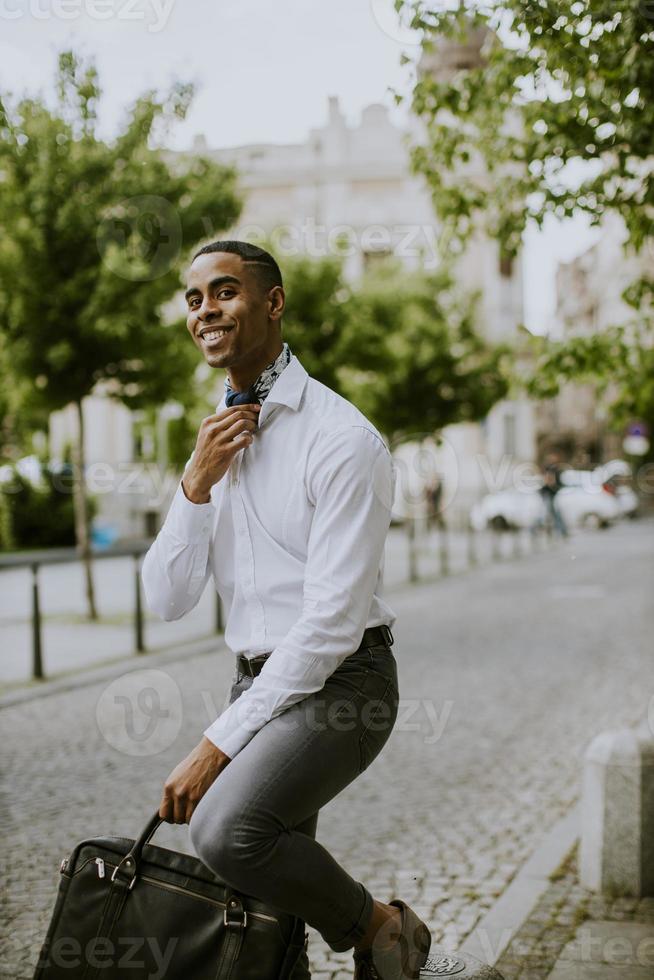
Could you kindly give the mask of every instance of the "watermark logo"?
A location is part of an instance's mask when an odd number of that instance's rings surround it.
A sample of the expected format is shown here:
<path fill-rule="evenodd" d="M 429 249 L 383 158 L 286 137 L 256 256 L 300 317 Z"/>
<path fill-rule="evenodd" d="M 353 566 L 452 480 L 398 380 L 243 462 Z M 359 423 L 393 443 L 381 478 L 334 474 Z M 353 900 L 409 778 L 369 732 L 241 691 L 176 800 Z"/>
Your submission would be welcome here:
<path fill-rule="evenodd" d="M 140 757 L 154 755 L 166 750 L 175 742 L 182 725 L 182 700 L 179 688 L 175 681 L 164 671 L 153 669 L 129 671 L 115 679 L 104 689 L 96 705 L 96 720 L 100 731 L 107 743 L 123 754 Z"/>
<path fill-rule="evenodd" d="M 394 0 L 370 0 L 370 10 L 376 24 L 386 35 L 403 47 L 419 47 L 422 41 L 421 32 L 411 27 L 413 16 L 413 9 L 406 4 L 402 4 L 401 10 L 397 10 Z"/>
<path fill-rule="evenodd" d="M 58 20 L 72 22 L 84 17 L 94 21 L 105 21 L 140 22 L 146 24 L 149 33 L 159 33 L 166 27 L 174 4 L 174 0 L 0 0 L 0 20 L 13 21 L 29 17 L 35 20 L 44 21 Z"/>
<path fill-rule="evenodd" d="M 182 227 L 178 213 L 171 203 L 161 196 L 153 195 L 142 195 L 126 199 L 115 205 L 99 224 L 96 241 L 104 265 L 121 278 L 131 281 L 145 282 L 159 278 L 171 270 L 179 259 L 182 243 Z"/>

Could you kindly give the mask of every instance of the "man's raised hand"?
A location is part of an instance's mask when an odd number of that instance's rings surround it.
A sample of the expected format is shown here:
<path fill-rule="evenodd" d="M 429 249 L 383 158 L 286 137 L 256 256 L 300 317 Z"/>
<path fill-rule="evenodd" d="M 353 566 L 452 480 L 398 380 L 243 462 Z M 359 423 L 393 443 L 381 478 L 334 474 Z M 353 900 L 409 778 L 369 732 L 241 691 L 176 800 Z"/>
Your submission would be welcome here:
<path fill-rule="evenodd" d="M 223 478 L 232 460 L 238 451 L 251 443 L 258 426 L 259 404 L 245 404 L 227 408 L 220 412 L 206 417 L 201 421 L 192 461 L 185 472 L 182 482 L 183 490 L 188 499 L 195 503 L 205 503 L 210 501 L 210 488 Z"/>

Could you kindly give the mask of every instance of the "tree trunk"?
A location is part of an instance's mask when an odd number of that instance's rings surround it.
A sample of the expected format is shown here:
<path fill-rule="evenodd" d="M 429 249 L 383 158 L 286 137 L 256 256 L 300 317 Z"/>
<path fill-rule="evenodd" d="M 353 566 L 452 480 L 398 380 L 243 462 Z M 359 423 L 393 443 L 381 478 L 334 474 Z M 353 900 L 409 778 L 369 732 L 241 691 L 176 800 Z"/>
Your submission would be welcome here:
<path fill-rule="evenodd" d="M 73 482 L 75 529 L 77 547 L 83 563 L 89 619 L 94 622 L 98 617 L 95 601 L 92 564 L 88 504 L 85 475 L 84 424 L 82 400 L 75 402 L 77 410 L 78 422 L 77 440 L 73 447 L 72 459 L 73 465 Z"/>

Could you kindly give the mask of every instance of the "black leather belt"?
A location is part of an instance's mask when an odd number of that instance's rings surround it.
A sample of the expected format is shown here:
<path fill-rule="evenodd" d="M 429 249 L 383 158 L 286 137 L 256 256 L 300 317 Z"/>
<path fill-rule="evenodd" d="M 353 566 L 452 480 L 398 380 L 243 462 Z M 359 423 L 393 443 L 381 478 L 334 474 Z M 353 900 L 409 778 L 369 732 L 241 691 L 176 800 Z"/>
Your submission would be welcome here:
<path fill-rule="evenodd" d="M 394 642 L 393 634 L 388 626 L 384 624 L 379 626 L 369 627 L 364 630 L 362 641 L 357 651 L 374 646 L 383 645 L 391 646 Z M 258 675 L 270 654 L 269 652 L 248 658 L 245 654 L 237 654 L 237 668 L 240 673 L 253 677 Z"/>

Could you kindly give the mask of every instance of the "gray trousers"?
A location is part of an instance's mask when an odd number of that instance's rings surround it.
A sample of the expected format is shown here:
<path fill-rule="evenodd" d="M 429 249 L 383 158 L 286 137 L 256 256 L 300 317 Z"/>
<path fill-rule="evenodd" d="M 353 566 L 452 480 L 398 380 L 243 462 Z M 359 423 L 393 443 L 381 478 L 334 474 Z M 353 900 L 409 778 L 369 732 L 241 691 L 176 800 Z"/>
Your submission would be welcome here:
<path fill-rule="evenodd" d="M 397 717 L 399 699 L 396 661 L 391 648 L 383 644 L 353 653 L 331 674 L 321 691 L 312 694 L 266 723 L 218 776 L 193 812 L 188 829 L 197 856 L 231 887 L 300 918 L 317 931 L 334 951 L 347 951 L 361 940 L 369 923 L 374 900 L 362 882 L 353 879 L 315 837 L 319 809 L 340 792 L 370 765 L 389 737 Z M 232 686 L 230 704 L 253 683 L 253 678 L 236 672 Z"/>

